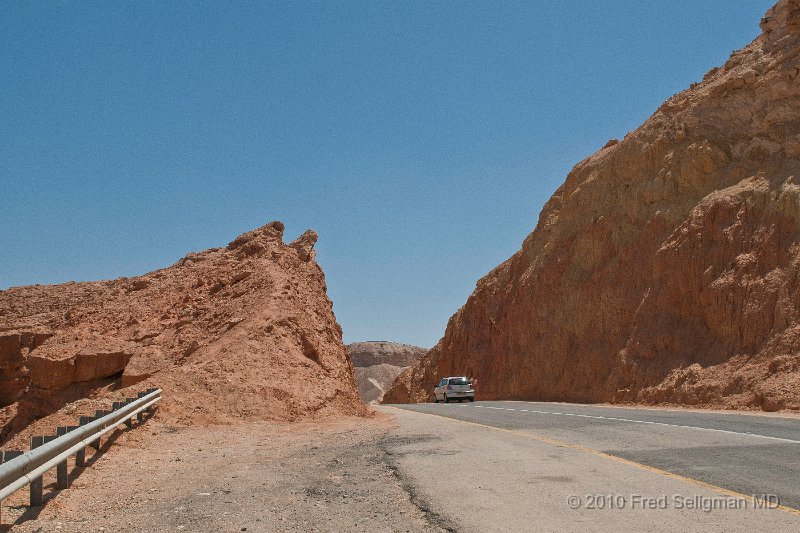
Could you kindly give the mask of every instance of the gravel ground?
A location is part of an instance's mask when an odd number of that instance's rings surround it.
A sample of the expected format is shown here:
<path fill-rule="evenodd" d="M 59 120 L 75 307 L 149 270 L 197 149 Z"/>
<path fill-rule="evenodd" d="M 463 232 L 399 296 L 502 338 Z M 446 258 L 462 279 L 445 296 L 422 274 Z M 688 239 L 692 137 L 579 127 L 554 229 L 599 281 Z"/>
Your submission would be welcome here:
<path fill-rule="evenodd" d="M 437 517 L 414 502 L 394 470 L 382 444 L 393 425 L 385 414 L 369 419 L 347 419 L 337 422 L 281 424 L 267 423 L 199 428 L 175 428 L 161 424 L 157 418 L 132 431 L 116 433 L 116 438 L 86 469 L 73 469 L 72 487 L 59 493 L 46 477 L 46 504 L 40 508 L 27 508 L 27 489 L 22 490 L 3 502 L 3 523 L 14 523 L 13 531 L 220 531 L 443 531 Z"/>

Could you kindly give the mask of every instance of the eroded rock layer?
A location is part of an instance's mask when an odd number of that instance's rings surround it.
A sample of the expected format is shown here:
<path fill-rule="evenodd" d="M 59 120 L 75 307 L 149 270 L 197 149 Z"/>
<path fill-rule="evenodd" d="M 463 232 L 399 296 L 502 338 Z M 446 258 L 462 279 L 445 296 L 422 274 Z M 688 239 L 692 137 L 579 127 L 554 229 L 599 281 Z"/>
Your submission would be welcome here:
<path fill-rule="evenodd" d="M 352 367 L 326 292 L 324 274 L 314 259 L 315 232 L 309 231 L 289 246 L 282 242 L 283 224 L 277 221 L 235 239 L 229 246 L 188 255 L 173 266 L 138 277 L 108 281 L 11 288 L 0 292 L 0 417 L 5 438 L 34 420 L 52 412 L 79 398 L 126 395 L 120 387 L 139 389 L 157 385 L 165 390 L 161 412 L 174 422 L 219 422 L 239 418 L 287 420 L 330 414 L 365 414 L 365 409 L 356 392 Z"/>
<path fill-rule="evenodd" d="M 762 35 L 705 75 L 703 80 L 666 101 L 643 125 L 620 141 L 613 141 L 575 167 L 542 210 L 538 224 L 517 253 L 480 280 L 466 304 L 450 320 L 442 341 L 417 364 L 400 376 L 383 401 L 408 402 L 428 400 L 438 375 L 469 374 L 475 378 L 478 398 L 665 403 L 733 408 L 800 409 L 800 68 L 800 1 L 782 0 L 761 20 Z"/>
<path fill-rule="evenodd" d="M 361 398 L 365 403 L 380 403 L 385 392 L 403 370 L 417 361 L 427 350 L 423 348 L 404 344 L 385 341 L 368 341 L 349 344 L 347 348 L 355 371 L 356 384 Z"/>

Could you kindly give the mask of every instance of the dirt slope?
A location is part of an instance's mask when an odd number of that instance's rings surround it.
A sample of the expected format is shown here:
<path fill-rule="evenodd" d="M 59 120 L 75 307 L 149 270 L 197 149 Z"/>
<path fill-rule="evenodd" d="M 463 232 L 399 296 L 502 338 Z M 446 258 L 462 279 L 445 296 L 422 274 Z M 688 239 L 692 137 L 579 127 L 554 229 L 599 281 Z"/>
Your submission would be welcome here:
<path fill-rule="evenodd" d="M 356 383 L 360 396 L 365 403 L 380 403 L 385 392 L 402 371 L 414 363 L 425 353 L 426 349 L 415 346 L 385 341 L 368 341 L 352 343 L 347 346 L 350 358 L 355 370 Z"/>
<path fill-rule="evenodd" d="M 585 401 L 628 401 L 738 408 L 800 409 L 800 39 L 800 1 L 781 0 L 761 20 L 762 35 L 687 90 L 668 99 L 640 128 L 577 164 L 542 210 L 537 226 L 517 253 L 480 280 L 466 304 L 451 318 L 440 343 L 400 377 L 383 401 L 397 402 L 425 401 L 438 375 L 470 374 L 477 379 L 477 397 Z"/>
<path fill-rule="evenodd" d="M 283 223 L 274 222 L 237 238 L 226 247 L 189 254 L 172 266 L 140 277 L 97 282 L 14 288 L 0 292 L 0 388 L 2 437 L 9 437 L 35 419 L 64 408 L 64 416 L 73 419 L 79 411 L 92 409 L 109 398 L 123 397 L 131 391 L 118 391 L 119 386 L 139 390 L 156 384 L 165 390 L 161 416 L 174 423 L 196 424 L 241 419 L 293 420 L 317 416 L 366 413 L 356 393 L 352 367 L 327 295 L 324 274 L 314 259 L 315 232 L 309 231 L 289 245 L 282 243 Z M 90 399 L 67 405 L 80 398 Z"/>

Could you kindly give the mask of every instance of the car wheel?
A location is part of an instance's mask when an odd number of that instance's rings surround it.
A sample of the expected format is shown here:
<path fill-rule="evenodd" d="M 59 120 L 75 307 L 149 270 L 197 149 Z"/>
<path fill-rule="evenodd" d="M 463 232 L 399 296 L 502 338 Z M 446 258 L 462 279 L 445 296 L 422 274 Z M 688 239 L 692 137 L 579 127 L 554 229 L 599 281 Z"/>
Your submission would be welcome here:
<path fill-rule="evenodd" d="M 469 402 L 474 402 L 474 397 L 470 397 L 468 398 Z"/>
<path fill-rule="evenodd" d="M 443 402 L 445 403 L 449 403 L 449 400 L 446 394 L 447 393 L 443 394 Z"/>
<path fill-rule="evenodd" d="M 434 394 L 434 403 L 439 403 L 438 397 L 437 397 L 435 393 Z"/>

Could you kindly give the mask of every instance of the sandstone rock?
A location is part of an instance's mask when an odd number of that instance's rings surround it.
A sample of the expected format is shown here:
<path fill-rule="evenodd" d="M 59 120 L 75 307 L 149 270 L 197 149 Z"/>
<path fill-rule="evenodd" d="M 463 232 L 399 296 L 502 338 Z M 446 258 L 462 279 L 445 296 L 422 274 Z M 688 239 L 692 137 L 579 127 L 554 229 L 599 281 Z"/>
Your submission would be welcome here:
<path fill-rule="evenodd" d="M 26 363 L 28 354 L 38 347 L 52 335 L 48 332 L 36 331 L 17 331 L 0 334 L 0 408 L 13 403 L 28 386 L 30 382 L 29 372 Z"/>
<path fill-rule="evenodd" d="M 144 279 L 136 279 L 131 281 L 128 290 L 133 291 L 143 290 L 151 285 L 151 281 Z"/>
<path fill-rule="evenodd" d="M 75 381 L 80 382 L 87 382 L 109 377 L 122 373 L 131 355 L 123 351 L 108 351 L 101 349 L 90 349 L 79 353 L 75 356 Z"/>
<path fill-rule="evenodd" d="M 147 379 L 161 371 L 166 363 L 169 359 L 158 346 L 138 346 L 132 350 L 132 355 L 124 369 L 120 383 L 121 387 L 129 387 Z"/>
<path fill-rule="evenodd" d="M 200 344 L 198 341 L 194 340 L 188 344 L 184 350 L 182 355 L 184 358 L 189 356 L 199 349 L 200 348 Z"/>
<path fill-rule="evenodd" d="M 296 250 L 299 257 L 304 261 L 309 261 L 314 258 L 315 253 L 313 250 L 314 246 L 317 242 L 318 236 L 316 232 L 312 230 L 308 230 L 289 245 Z"/>
<path fill-rule="evenodd" d="M 450 320 L 440 343 L 398 379 L 383 401 L 425 401 L 439 375 L 468 374 L 477 380 L 476 398 L 641 402 L 753 409 L 800 409 L 800 215 L 800 163 L 795 145 L 800 128 L 800 87 L 795 73 L 800 65 L 800 1 L 782 0 L 769 10 L 762 23 L 763 34 L 690 89 L 670 98 L 642 126 L 609 149 L 604 149 L 577 164 L 543 209 L 536 228 L 525 240 L 520 251 L 480 280 L 466 303 Z"/>
<path fill-rule="evenodd" d="M 619 144 L 619 140 L 615 139 L 611 139 L 602 147 L 603 149 L 611 147 L 616 145 Z"/>
<path fill-rule="evenodd" d="M 230 280 L 229 283 L 231 285 L 235 284 L 246 279 L 252 275 L 252 272 L 248 271 L 242 271 L 244 272 L 239 272 L 233 275 Z"/>
<path fill-rule="evenodd" d="M 132 345 L 124 340 L 92 334 L 86 334 L 78 339 L 55 336 L 38 350 L 28 356 L 26 363 L 29 369 L 31 385 L 53 391 L 65 388 L 76 383 L 96 381 L 111 377 L 122 372 L 131 356 L 130 352 Z"/>
<path fill-rule="evenodd" d="M 166 392 L 158 415 L 173 424 L 222 423 L 232 419 L 263 419 L 289 421 L 303 418 L 367 414 L 357 395 L 353 372 L 326 290 L 324 274 L 312 257 L 316 233 L 308 232 L 290 247 L 282 242 L 283 223 L 273 222 L 236 238 L 226 247 L 190 254 L 170 267 L 139 277 L 107 281 L 13 288 L 0 293 L 0 401 L 15 402 L 0 410 L 0 437 L 9 437 L 36 418 L 45 416 L 85 396 L 122 398 L 133 393 L 116 388 L 159 386 Z M 44 343 L 33 331 L 54 331 Z M 24 338 L 13 332 L 27 326 Z"/>
<path fill-rule="evenodd" d="M 229 244 L 227 249 L 233 251 L 239 251 L 238 256 L 248 256 L 262 253 L 269 249 L 273 243 L 280 243 L 282 239 L 284 228 L 284 224 L 279 221 L 274 221 L 264 226 L 241 235 Z"/>
<path fill-rule="evenodd" d="M 74 357 L 70 357 L 62 359 L 52 359 L 45 357 L 34 357 L 29 358 L 28 363 L 30 375 L 30 382 L 37 387 L 53 391 L 65 388 L 76 382 L 75 375 L 75 361 Z"/>

